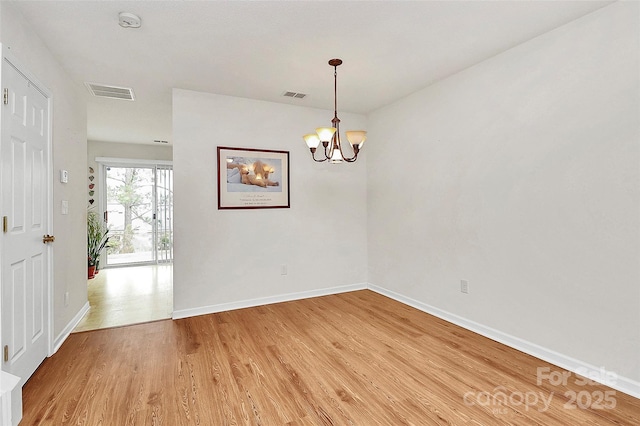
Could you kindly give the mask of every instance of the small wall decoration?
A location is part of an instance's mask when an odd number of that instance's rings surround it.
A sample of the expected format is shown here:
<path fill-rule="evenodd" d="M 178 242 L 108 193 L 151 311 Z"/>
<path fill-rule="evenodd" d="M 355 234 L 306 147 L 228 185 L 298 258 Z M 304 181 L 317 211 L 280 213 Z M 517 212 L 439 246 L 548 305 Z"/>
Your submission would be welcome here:
<path fill-rule="evenodd" d="M 88 177 L 90 182 L 89 187 L 89 197 L 93 197 L 94 193 L 95 193 L 94 188 L 95 184 L 93 183 L 94 177 L 93 172 L 94 174 L 94 169 L 91 167 L 89 167 L 89 175 Z M 91 206 L 95 202 L 93 198 L 91 198 L 89 199 L 89 203 Z"/>
<path fill-rule="evenodd" d="M 289 178 L 289 151 L 264 150 L 245 148 L 217 147 L 218 173 L 218 209 L 250 209 L 273 208 L 290 208 Z"/>

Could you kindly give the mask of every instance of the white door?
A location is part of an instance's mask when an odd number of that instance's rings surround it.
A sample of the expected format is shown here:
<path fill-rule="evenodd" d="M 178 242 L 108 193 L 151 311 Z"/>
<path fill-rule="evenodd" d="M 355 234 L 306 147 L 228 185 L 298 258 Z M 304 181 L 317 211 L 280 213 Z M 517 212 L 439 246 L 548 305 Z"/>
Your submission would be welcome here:
<path fill-rule="evenodd" d="M 4 224 L 3 228 L 1 270 L 2 278 L 1 309 L 2 369 L 21 378 L 20 387 L 27 380 L 48 354 L 49 338 L 49 261 L 50 251 L 42 239 L 49 229 L 49 117 L 49 99 L 4 57 L 2 67 L 2 89 L 9 89 L 3 93 L 0 149 L 2 193 L 1 213 Z"/>

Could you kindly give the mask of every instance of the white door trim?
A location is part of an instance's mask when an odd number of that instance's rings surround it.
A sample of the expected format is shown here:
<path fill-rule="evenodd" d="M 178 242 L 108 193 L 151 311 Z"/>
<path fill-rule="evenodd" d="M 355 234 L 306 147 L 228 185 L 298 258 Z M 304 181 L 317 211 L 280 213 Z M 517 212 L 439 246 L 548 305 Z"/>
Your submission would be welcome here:
<path fill-rule="evenodd" d="M 130 165 L 151 166 L 172 166 L 174 161 L 166 160 L 159 160 L 137 159 L 123 158 L 101 157 L 96 157 L 95 161 L 100 164 L 105 164 L 116 167 L 120 166 L 129 167 Z"/>

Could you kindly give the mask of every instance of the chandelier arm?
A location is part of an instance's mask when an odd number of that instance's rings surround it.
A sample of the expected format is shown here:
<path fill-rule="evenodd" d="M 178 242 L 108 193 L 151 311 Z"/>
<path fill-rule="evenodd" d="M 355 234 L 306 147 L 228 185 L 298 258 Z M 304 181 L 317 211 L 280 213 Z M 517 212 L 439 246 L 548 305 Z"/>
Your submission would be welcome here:
<path fill-rule="evenodd" d="M 329 159 L 324 158 L 326 159 L 317 159 L 315 158 L 315 154 L 312 154 L 312 157 L 315 162 L 324 162 L 328 160 Z"/>
<path fill-rule="evenodd" d="M 343 160 L 347 162 L 354 162 L 356 161 L 358 156 L 359 150 L 357 147 L 352 147 L 355 154 L 351 157 L 346 157 L 342 147 L 342 143 L 340 139 L 339 132 L 338 134 L 339 128 L 336 133 L 337 137 L 338 144 L 337 145 L 339 148 L 340 153 Z"/>
<path fill-rule="evenodd" d="M 354 156 L 348 158 L 343 155 L 343 160 L 347 162 L 355 162 L 358 156 L 358 154 L 354 154 Z"/>
<path fill-rule="evenodd" d="M 321 162 L 328 161 L 325 159 L 321 159 L 319 160 L 315 158 L 315 154 L 317 150 L 317 149 L 313 147 L 309 149 L 312 155 L 312 159 L 316 162 Z"/>
<path fill-rule="evenodd" d="M 338 133 L 339 129 L 336 133 L 337 144 L 338 150 L 339 148 L 340 155 L 342 159 L 345 159 L 345 156 L 342 147 L 342 143 L 340 137 Z"/>
<path fill-rule="evenodd" d="M 355 162 L 357 158 L 358 154 L 358 152 L 354 150 L 354 155 L 351 157 L 346 157 L 344 154 L 341 143 L 340 146 L 340 152 L 342 157 L 344 161 L 349 162 Z"/>
<path fill-rule="evenodd" d="M 335 136 L 333 137 L 332 137 L 331 141 L 325 145 L 324 146 L 325 149 L 324 150 L 325 160 L 322 161 L 330 160 L 331 156 L 330 154 L 332 154 L 334 145 Z"/>

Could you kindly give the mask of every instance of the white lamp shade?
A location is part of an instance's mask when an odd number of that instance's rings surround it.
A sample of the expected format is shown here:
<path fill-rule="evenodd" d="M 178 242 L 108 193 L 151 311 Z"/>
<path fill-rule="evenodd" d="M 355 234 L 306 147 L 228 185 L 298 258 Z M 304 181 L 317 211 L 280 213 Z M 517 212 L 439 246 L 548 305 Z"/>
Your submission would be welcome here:
<path fill-rule="evenodd" d="M 322 127 L 316 129 L 317 134 L 321 142 L 330 142 L 333 136 L 336 131 L 336 128 L 332 127 Z"/>
<path fill-rule="evenodd" d="M 330 162 L 333 163 L 341 163 L 343 159 L 339 149 L 335 147 L 334 146 L 333 154 L 332 154 Z"/>
<path fill-rule="evenodd" d="M 346 131 L 346 135 L 347 139 L 352 146 L 354 145 L 358 145 L 359 149 L 363 144 L 366 139 L 366 131 L 358 130 L 355 131 Z"/>
<path fill-rule="evenodd" d="M 317 135 L 318 134 L 308 134 L 303 136 L 304 139 L 309 148 L 317 148 L 320 142 L 320 140 Z"/>

